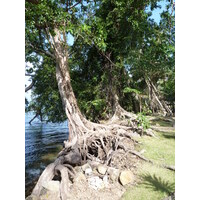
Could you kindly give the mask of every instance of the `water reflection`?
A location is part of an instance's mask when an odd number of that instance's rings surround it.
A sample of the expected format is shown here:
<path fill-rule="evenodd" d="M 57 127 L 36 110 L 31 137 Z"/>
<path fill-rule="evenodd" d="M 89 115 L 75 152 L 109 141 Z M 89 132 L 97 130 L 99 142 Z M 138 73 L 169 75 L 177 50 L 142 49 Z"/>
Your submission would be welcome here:
<path fill-rule="evenodd" d="M 32 112 L 25 115 L 25 165 L 26 169 L 25 170 L 26 192 L 26 196 L 29 194 L 34 185 L 39 176 L 47 165 L 54 160 L 57 154 L 62 148 L 63 141 L 67 139 L 68 134 L 67 121 L 63 123 L 60 124 L 56 123 L 50 123 L 40 122 L 39 120 L 35 120 L 30 126 L 29 122 L 33 116 Z"/>

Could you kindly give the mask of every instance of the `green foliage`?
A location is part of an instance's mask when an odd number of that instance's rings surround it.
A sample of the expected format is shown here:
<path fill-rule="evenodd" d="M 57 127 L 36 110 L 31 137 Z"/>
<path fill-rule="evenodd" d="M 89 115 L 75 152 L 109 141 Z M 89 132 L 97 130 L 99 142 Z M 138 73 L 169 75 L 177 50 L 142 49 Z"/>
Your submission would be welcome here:
<path fill-rule="evenodd" d="M 139 90 L 128 87 L 127 87 L 122 91 L 125 93 L 132 93 L 141 94 L 141 92 Z"/>
<path fill-rule="evenodd" d="M 80 1 L 68 1 L 68 6 L 73 8 L 67 11 L 65 1 L 61 0 L 43 0 L 36 4 L 32 4 L 30 0 L 25 2 L 26 12 L 25 41 L 26 45 L 26 61 L 32 63 L 33 67 L 26 72 L 36 74 L 33 78 L 35 82 L 33 90 L 33 101 L 28 105 L 27 110 L 40 111 L 44 117 L 50 121 L 57 122 L 62 121 L 66 119 L 63 109 L 55 77 L 55 60 L 46 53 L 52 54 L 53 50 L 49 42 L 46 32 L 47 28 L 53 36 L 55 27 L 62 31 L 66 35 L 69 33 L 74 36 L 75 41 L 72 47 L 66 45 L 70 54 L 69 61 L 70 73 L 72 86 L 80 108 L 83 113 L 90 120 L 96 121 L 107 117 L 111 110 L 111 96 L 115 93 L 118 95 L 120 103 L 127 111 L 137 111 L 136 106 L 138 102 L 135 96 L 147 95 L 147 87 L 143 77 L 149 76 L 162 94 L 163 98 L 173 105 L 175 100 L 174 96 L 174 61 L 175 57 L 174 42 L 174 15 L 170 15 L 170 4 L 162 14 L 162 18 L 160 24 L 156 24 L 150 17 L 152 12 L 147 12 L 147 7 L 151 5 L 151 11 L 158 7 L 157 0 L 139 1 L 123 0 L 83 1 L 82 4 L 72 7 Z M 144 117 L 140 116 L 140 121 L 146 126 Z M 149 107 L 145 105 L 144 111 L 149 113 Z"/>
<path fill-rule="evenodd" d="M 145 115 L 145 113 L 139 113 L 137 114 L 138 126 L 142 126 L 144 129 L 145 130 L 149 128 L 150 126 L 149 120 L 148 119 Z"/>
<path fill-rule="evenodd" d="M 175 73 L 174 71 L 170 71 L 167 75 L 166 73 L 166 78 L 164 80 L 160 80 L 158 83 L 159 87 L 160 85 L 160 90 L 162 93 L 165 99 L 173 105 L 174 105 L 175 99 Z"/>
<path fill-rule="evenodd" d="M 104 99 L 96 99 L 96 100 L 85 102 L 87 103 L 83 106 L 81 106 L 81 107 L 83 111 L 87 116 L 90 120 L 97 122 L 102 118 L 106 117 L 104 111 L 106 108 L 106 103 Z"/>
<path fill-rule="evenodd" d="M 143 105 L 142 110 L 145 115 L 151 115 L 152 113 L 151 109 L 146 105 Z"/>
<path fill-rule="evenodd" d="M 33 79 L 35 83 L 32 93 L 33 93 L 32 97 L 32 101 L 29 104 L 26 109 L 26 111 L 33 111 L 36 113 L 40 113 L 41 117 L 42 116 L 43 120 L 47 120 L 47 122 L 62 122 L 66 120 L 66 116 L 62 106 L 62 103 L 58 89 L 57 83 L 55 75 L 55 65 L 52 64 L 50 59 L 46 57 L 45 56 L 43 62 L 35 71 L 35 75 Z"/>

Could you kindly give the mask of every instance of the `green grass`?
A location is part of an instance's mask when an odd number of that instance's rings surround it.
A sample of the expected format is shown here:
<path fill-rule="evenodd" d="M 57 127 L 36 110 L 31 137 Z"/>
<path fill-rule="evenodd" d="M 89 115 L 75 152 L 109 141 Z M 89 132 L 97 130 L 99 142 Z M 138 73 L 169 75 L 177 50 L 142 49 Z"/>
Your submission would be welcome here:
<path fill-rule="evenodd" d="M 161 126 L 163 126 L 172 127 L 174 123 L 174 120 L 172 119 L 168 120 L 170 119 L 166 119 L 163 117 L 157 117 L 154 119 L 152 119 L 150 123 L 152 124 L 150 125 L 154 125 L 159 124 Z M 148 116 L 147 118 L 149 118 Z"/>
<path fill-rule="evenodd" d="M 175 190 L 175 173 L 171 171 L 145 163 L 142 167 L 142 168 L 139 173 L 140 180 L 139 184 L 133 187 L 128 189 L 125 193 L 122 198 L 122 200 L 160 200 L 167 196 Z"/>
<path fill-rule="evenodd" d="M 175 172 L 162 168 L 158 166 L 147 163 L 142 162 L 140 167 L 138 171 L 138 184 L 128 189 L 123 196 L 121 200 L 160 200 L 167 196 L 171 193 L 175 191 Z M 145 136 L 139 139 L 142 144 L 138 147 L 137 151 L 144 149 L 146 150 L 143 155 L 147 158 L 150 159 L 159 165 L 163 164 L 168 165 L 175 165 L 175 133 L 170 131 L 168 132 L 156 132 L 156 135 L 158 138 L 149 137 Z"/>
<path fill-rule="evenodd" d="M 154 161 L 155 163 L 160 164 L 175 165 L 175 133 L 173 132 L 156 132 L 156 136 L 159 138 L 152 138 L 144 136 L 144 137 L 140 139 L 140 143 L 141 141 L 142 143 L 139 148 L 139 150 L 144 149 L 145 149 L 144 156 Z"/>

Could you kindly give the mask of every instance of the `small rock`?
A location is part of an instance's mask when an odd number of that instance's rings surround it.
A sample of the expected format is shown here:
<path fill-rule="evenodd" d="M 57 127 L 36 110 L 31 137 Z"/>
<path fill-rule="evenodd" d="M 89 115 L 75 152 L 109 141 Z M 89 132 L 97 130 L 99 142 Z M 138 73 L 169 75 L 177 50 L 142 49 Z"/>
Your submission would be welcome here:
<path fill-rule="evenodd" d="M 121 183 L 123 186 L 132 182 L 133 182 L 134 177 L 133 173 L 129 170 L 126 170 L 122 171 L 119 178 Z"/>
<path fill-rule="evenodd" d="M 83 171 L 83 173 L 84 171 L 87 176 L 88 176 L 92 174 L 92 170 L 91 166 L 87 163 L 85 164 L 81 167 Z"/>
<path fill-rule="evenodd" d="M 107 167 L 103 165 L 99 165 L 97 169 L 100 174 L 105 175 L 106 171 L 107 171 Z"/>
<path fill-rule="evenodd" d="M 86 178 L 84 174 L 82 172 L 78 172 L 74 178 L 74 180 L 72 181 L 77 182 L 86 182 Z"/>
<path fill-rule="evenodd" d="M 118 180 L 119 174 L 120 174 L 120 170 L 112 167 L 109 167 L 107 171 L 111 180 L 114 181 Z"/>
<path fill-rule="evenodd" d="M 143 135 L 143 127 L 141 126 L 139 126 L 137 130 L 137 132 L 139 135 Z"/>
<path fill-rule="evenodd" d="M 173 193 L 169 196 L 163 199 L 164 200 L 175 200 L 175 192 Z"/>
<path fill-rule="evenodd" d="M 90 168 L 91 170 L 91 166 L 87 163 L 81 166 L 81 167 L 84 173 L 86 170 L 86 169 Z"/>
<path fill-rule="evenodd" d="M 140 133 L 139 135 L 136 131 L 132 133 L 132 137 L 140 137 Z"/>
<path fill-rule="evenodd" d="M 92 169 L 91 168 L 87 168 L 85 171 L 85 174 L 88 176 L 92 175 Z"/>
<path fill-rule="evenodd" d="M 94 177 L 90 177 L 88 180 L 89 186 L 94 189 L 96 190 L 101 189 L 102 189 L 104 188 L 104 184 L 102 179 L 101 179 L 97 176 L 93 176 Z"/>
<path fill-rule="evenodd" d="M 59 185 L 60 185 L 59 181 L 47 181 L 49 182 L 45 182 L 42 186 L 46 189 L 50 191 L 57 192 L 59 192 Z"/>

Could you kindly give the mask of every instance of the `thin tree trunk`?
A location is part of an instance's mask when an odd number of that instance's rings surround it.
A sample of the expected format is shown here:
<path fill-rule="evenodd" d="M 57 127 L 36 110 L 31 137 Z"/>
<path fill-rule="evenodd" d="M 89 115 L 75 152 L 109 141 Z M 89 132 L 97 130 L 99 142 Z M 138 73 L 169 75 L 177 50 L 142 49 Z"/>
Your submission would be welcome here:
<path fill-rule="evenodd" d="M 172 111 L 171 110 L 163 100 L 160 100 L 160 97 L 158 91 L 155 86 L 152 82 L 148 76 L 147 78 L 146 76 L 145 81 L 148 87 L 149 93 L 149 98 L 151 107 L 154 112 L 155 107 L 156 106 L 161 110 L 164 115 L 166 115 L 166 113 L 168 113 L 172 114 Z M 155 98 L 155 102 L 154 100 Z M 155 103 L 155 106 L 154 105 Z"/>
<path fill-rule="evenodd" d="M 161 100 L 163 106 L 168 113 L 172 114 L 172 111 L 171 110 L 167 105 L 164 100 Z M 157 89 L 151 80 L 150 79 L 150 83 L 153 88 L 154 91 L 158 98 L 160 99 L 160 98 L 159 95 L 160 97 L 158 90 Z"/>

